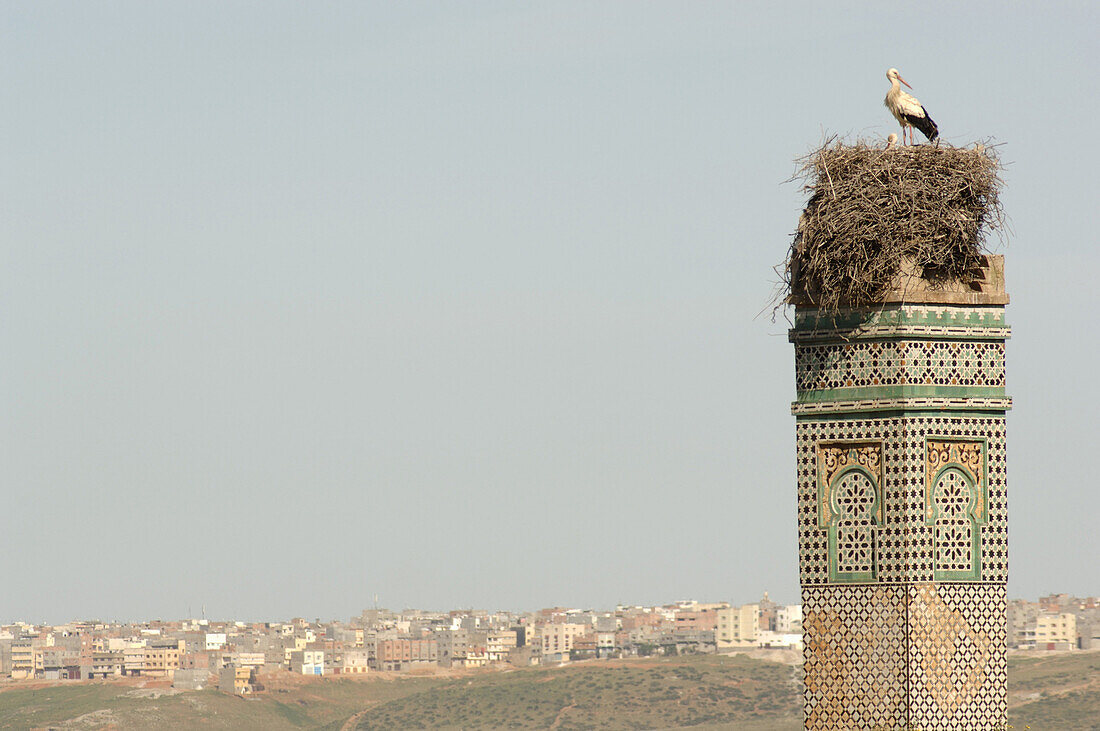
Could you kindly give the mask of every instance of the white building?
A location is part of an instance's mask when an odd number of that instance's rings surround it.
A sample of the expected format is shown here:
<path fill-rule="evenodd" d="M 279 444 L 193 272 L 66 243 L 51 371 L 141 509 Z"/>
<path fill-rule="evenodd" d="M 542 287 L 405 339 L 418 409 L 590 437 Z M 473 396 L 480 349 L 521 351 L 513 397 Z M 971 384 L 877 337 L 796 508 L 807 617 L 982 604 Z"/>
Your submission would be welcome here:
<path fill-rule="evenodd" d="M 775 632 L 762 630 L 757 633 L 756 645 L 760 648 L 777 649 L 793 649 L 801 651 L 803 647 L 803 636 L 801 632 L 796 634 Z"/>
<path fill-rule="evenodd" d="M 290 668 L 291 672 L 299 673 L 305 675 L 324 675 L 324 650 L 297 650 L 290 653 Z"/>
<path fill-rule="evenodd" d="M 348 648 L 339 653 L 332 664 L 334 674 L 364 674 L 369 672 L 372 651 L 367 648 Z"/>
<path fill-rule="evenodd" d="M 230 653 L 223 658 L 223 665 L 233 665 L 237 667 L 252 668 L 262 668 L 266 661 L 265 652 L 254 652 L 238 651 Z"/>
<path fill-rule="evenodd" d="M 802 634 L 802 604 L 794 604 L 796 605 L 779 606 L 776 611 L 776 632 L 783 634 Z"/>

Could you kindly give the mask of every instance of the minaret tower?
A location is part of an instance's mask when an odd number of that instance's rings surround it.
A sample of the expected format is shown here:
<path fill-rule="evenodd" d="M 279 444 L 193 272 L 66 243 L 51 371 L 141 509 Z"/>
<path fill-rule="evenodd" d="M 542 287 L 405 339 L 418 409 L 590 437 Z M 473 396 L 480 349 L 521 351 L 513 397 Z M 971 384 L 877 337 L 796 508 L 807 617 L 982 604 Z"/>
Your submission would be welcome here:
<path fill-rule="evenodd" d="M 799 548 L 805 639 L 805 729 L 1002 729 L 1006 721 L 1006 619 L 1007 529 L 1005 415 L 1011 404 L 1005 392 L 1006 303 L 1003 256 L 986 256 L 976 283 L 933 286 L 912 271 L 898 276 L 892 289 L 869 306 L 825 310 L 792 296 L 796 316 L 788 337 L 795 347 L 797 399 L 791 406 L 796 420 Z"/>

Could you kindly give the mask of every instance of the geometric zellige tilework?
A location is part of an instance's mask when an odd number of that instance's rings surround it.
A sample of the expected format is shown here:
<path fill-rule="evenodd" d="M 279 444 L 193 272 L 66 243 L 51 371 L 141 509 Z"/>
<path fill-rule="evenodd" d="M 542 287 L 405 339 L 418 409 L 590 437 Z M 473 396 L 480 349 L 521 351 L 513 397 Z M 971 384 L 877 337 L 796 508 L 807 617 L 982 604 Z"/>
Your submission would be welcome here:
<path fill-rule="evenodd" d="M 829 548 L 836 563 L 836 573 L 873 577 L 875 568 L 873 548 L 875 521 L 875 510 L 877 502 L 877 485 L 869 476 L 859 471 L 851 471 L 838 480 L 834 488 L 835 498 L 838 508 L 834 528 L 834 547 Z"/>
<path fill-rule="evenodd" d="M 829 532 L 820 522 L 821 515 L 818 450 L 822 444 L 882 442 L 882 521 L 874 530 L 875 582 L 926 582 L 935 579 L 935 527 L 927 522 L 926 440 L 945 439 L 982 441 L 986 446 L 982 521 L 975 523 L 980 574 L 972 580 L 987 582 L 1007 582 L 1007 508 L 1005 456 L 1005 418 L 999 415 L 917 413 L 901 416 L 855 416 L 850 419 L 799 418 L 796 427 L 800 579 L 803 585 L 829 584 Z"/>
<path fill-rule="evenodd" d="M 828 530 L 828 547 L 831 582 L 861 583 L 874 580 L 876 571 L 875 548 L 878 527 L 883 523 L 883 506 L 881 492 L 883 459 L 881 443 L 840 442 L 832 444 L 818 443 L 820 525 Z"/>
<path fill-rule="evenodd" d="M 983 440 L 928 439 L 926 443 L 927 456 L 925 494 L 927 524 L 934 527 L 934 579 L 939 580 L 979 580 L 981 552 L 979 525 L 986 524 L 985 463 L 985 444 Z"/>
<path fill-rule="evenodd" d="M 907 669 L 905 646 L 905 621 L 907 589 L 900 585 L 880 585 L 803 587 L 804 669 L 804 728 L 823 731 L 839 729 L 904 728 L 906 715 L 905 688 Z"/>
<path fill-rule="evenodd" d="M 885 386 L 974 386 L 1005 387 L 1004 343 L 996 341 L 945 341 L 899 340 L 895 341 L 848 342 L 820 345 L 796 345 L 796 386 L 799 391 L 827 389 Z"/>
<path fill-rule="evenodd" d="M 806 729 L 1002 729 L 1006 718 L 1007 476 L 1005 450 L 1005 361 L 1003 308 L 944 306 L 929 310 L 884 311 L 882 315 L 849 313 L 822 330 L 812 330 L 812 310 L 799 313 L 791 337 L 796 349 L 796 432 L 799 556 L 803 601 L 804 661 L 804 720 Z"/>
<path fill-rule="evenodd" d="M 823 513 L 821 480 L 825 477 L 821 454 L 849 442 L 854 448 L 861 449 L 863 444 L 876 443 L 880 462 L 874 470 L 881 504 L 875 527 L 870 536 L 875 563 L 876 580 L 901 580 L 895 571 L 903 562 L 903 538 L 897 529 L 905 503 L 891 486 L 896 484 L 895 468 L 899 461 L 903 435 L 898 420 L 881 418 L 849 422 L 836 420 L 799 420 L 796 426 L 800 574 L 802 585 L 830 583 L 830 530 L 822 521 Z"/>
<path fill-rule="evenodd" d="M 803 587 L 804 665 L 804 728 L 816 730 L 885 728 L 935 731 L 951 729 L 1003 729 L 1006 716 L 1005 587 L 1001 584 L 954 583 Z"/>
<path fill-rule="evenodd" d="M 976 502 L 974 484 L 959 468 L 947 468 L 935 483 L 932 499 L 937 515 L 934 526 L 935 572 L 971 572 L 975 564 L 974 547 L 974 529 L 970 506 Z"/>
<path fill-rule="evenodd" d="M 847 330 L 847 334 L 865 337 L 878 336 L 894 336 L 898 333 L 917 332 L 930 336 L 972 337 L 982 339 L 1003 338 L 1008 334 L 1004 306 L 963 307 L 948 305 L 902 304 L 849 309 L 827 315 L 811 308 L 797 308 L 795 314 L 795 332 L 801 335 L 819 336 L 835 333 L 837 329 Z M 851 329 L 856 325 L 860 326 L 858 332 Z M 906 329 L 916 327 L 914 332 Z"/>
<path fill-rule="evenodd" d="M 910 585 L 908 642 L 909 648 L 909 727 L 931 731 L 943 729 L 1003 729 L 1007 713 L 1006 676 L 1006 589 L 1004 584 L 952 583 Z"/>

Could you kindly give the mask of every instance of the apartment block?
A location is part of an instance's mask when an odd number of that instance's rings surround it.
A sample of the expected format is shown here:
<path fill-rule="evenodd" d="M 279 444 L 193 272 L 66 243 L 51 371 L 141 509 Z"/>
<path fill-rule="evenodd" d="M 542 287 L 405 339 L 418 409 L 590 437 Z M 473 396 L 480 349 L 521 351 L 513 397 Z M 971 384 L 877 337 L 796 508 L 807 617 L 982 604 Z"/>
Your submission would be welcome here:
<path fill-rule="evenodd" d="M 1076 616 L 1071 613 L 1048 613 L 1044 612 L 1038 616 L 1035 639 L 1037 649 L 1050 650 L 1066 650 L 1077 649 L 1077 635 Z"/>
<path fill-rule="evenodd" d="M 716 646 L 719 651 L 730 649 L 745 649 L 755 647 L 760 623 L 760 610 L 758 604 L 750 604 L 739 607 L 731 607 L 718 610 L 716 614 L 717 626 L 715 632 L 715 640 Z"/>
<path fill-rule="evenodd" d="M 539 629 L 542 654 L 545 660 L 549 662 L 559 662 L 568 659 L 576 637 L 586 634 L 591 629 L 588 625 L 568 623 L 543 624 Z"/>
<path fill-rule="evenodd" d="M 162 677 L 171 678 L 180 666 L 180 658 L 185 648 L 185 641 L 181 639 L 159 639 L 150 642 L 144 649 L 140 674 L 149 677 Z"/>
<path fill-rule="evenodd" d="M 13 641 L 10 648 L 11 679 L 23 679 L 35 677 L 35 649 L 33 641 L 28 639 Z"/>
<path fill-rule="evenodd" d="M 507 659 L 507 655 L 517 647 L 517 633 L 513 630 L 491 630 L 486 633 L 485 646 L 487 658 L 488 662 L 499 662 Z"/>
<path fill-rule="evenodd" d="M 418 639 L 396 638 L 396 639 L 375 640 L 375 662 L 377 670 L 394 671 L 406 670 L 418 665 L 437 664 L 438 658 L 438 642 L 434 639 Z"/>

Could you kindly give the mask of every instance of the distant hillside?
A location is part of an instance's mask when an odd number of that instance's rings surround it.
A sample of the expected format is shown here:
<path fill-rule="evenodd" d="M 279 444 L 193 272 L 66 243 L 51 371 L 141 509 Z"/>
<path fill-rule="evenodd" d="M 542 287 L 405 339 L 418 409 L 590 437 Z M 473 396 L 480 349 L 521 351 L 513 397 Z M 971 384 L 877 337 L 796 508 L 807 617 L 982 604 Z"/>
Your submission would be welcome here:
<path fill-rule="evenodd" d="M 1095 731 L 1100 728 L 1100 650 L 1049 655 L 1037 654 L 1033 656 L 1021 655 L 1009 656 L 1009 719 L 1014 729 L 1021 730 L 1029 726 L 1034 731 L 1042 731 L 1047 729 Z"/>
<path fill-rule="evenodd" d="M 122 682 L 11 684 L 0 685 L 0 728 L 119 729 L 355 729 L 617 729 L 680 728 L 749 731 L 793 731 L 801 728 L 799 668 L 741 656 L 685 656 L 674 658 L 576 663 L 567 667 L 477 672 L 460 677 L 371 674 L 360 679 L 308 678 L 283 672 L 267 679 L 268 690 L 252 698 L 239 698 L 215 691 L 181 692 L 135 679 Z M 1100 651 L 1031 657 L 1012 655 L 1009 666 L 1010 724 L 1016 730 L 1053 731 L 1100 728 Z"/>
<path fill-rule="evenodd" d="M 401 728 L 524 729 L 629 729 L 689 727 L 784 729 L 801 729 L 800 688 L 795 669 L 784 665 L 734 656 L 698 656 L 655 660 L 584 663 L 557 669 L 532 669 L 455 681 L 377 706 L 360 716 L 358 728 L 365 731 Z"/>

